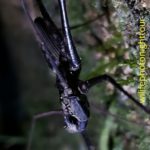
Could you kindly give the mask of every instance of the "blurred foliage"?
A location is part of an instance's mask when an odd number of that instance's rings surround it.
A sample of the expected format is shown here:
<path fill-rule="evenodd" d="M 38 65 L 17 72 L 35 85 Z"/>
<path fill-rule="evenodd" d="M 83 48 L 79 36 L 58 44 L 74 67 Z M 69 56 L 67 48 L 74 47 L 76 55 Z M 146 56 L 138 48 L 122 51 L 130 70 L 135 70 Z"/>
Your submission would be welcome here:
<path fill-rule="evenodd" d="M 138 79 L 138 72 L 137 51 L 132 40 L 134 40 L 133 34 L 134 34 L 138 31 L 133 28 L 135 24 L 131 24 L 132 30 L 131 35 L 127 28 L 128 23 L 134 18 L 134 16 L 130 17 L 132 13 L 124 1 L 108 0 L 101 1 L 99 0 L 68 0 L 67 4 L 70 26 L 81 24 L 98 16 L 100 17 L 91 23 L 73 30 L 72 29 L 73 38 L 81 58 L 82 62 L 82 70 L 80 78 L 85 80 L 91 77 L 102 74 L 107 73 L 114 77 L 129 92 L 136 97 L 137 93 Z M 11 55 L 17 70 L 18 78 L 20 85 L 20 101 L 22 101 L 24 108 L 24 121 L 23 126 L 24 136 L 18 138 L 14 137 L 10 138 L 11 137 L 0 136 L 0 140 L 6 141 L 6 146 L 12 145 L 15 143 L 26 143 L 28 137 L 30 126 L 32 116 L 38 113 L 46 111 L 53 110 L 60 108 L 58 92 L 55 86 L 55 79 L 54 75 L 49 69 L 43 57 L 33 34 L 30 24 L 21 7 L 20 3 L 16 0 L 4 1 L 6 0 L 1 0 L 1 15 L 5 25 L 4 30 L 6 36 L 4 38 L 9 46 Z M 149 128 L 150 122 L 149 117 L 145 113 L 132 103 L 130 103 L 126 97 L 117 91 L 108 83 L 102 83 L 92 89 L 88 95 L 91 106 L 91 115 L 87 129 L 89 137 L 96 147 L 100 150 L 149 150 L 150 126 Z M 32 150 L 47 150 L 51 149 L 60 150 L 85 150 L 86 148 L 83 139 L 77 134 L 70 134 L 65 131 L 63 127 L 63 118 L 55 116 L 50 118 L 41 119 L 36 122 L 36 127 L 34 133 L 32 145 Z M 50 14 L 58 25 L 61 28 L 59 10 L 57 1 L 44 0 L 44 3 Z M 147 104 L 149 107 L 150 95 L 150 80 L 147 83 L 146 92 Z"/>

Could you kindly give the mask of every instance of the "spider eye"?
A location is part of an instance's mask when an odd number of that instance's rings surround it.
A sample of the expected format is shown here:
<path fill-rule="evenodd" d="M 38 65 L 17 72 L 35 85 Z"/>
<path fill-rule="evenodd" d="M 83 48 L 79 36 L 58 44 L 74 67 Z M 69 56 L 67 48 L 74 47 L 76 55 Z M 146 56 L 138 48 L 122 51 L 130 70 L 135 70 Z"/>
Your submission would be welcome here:
<path fill-rule="evenodd" d="M 65 119 L 66 126 L 67 128 L 66 129 L 71 133 L 75 133 L 84 131 L 87 125 L 87 119 L 86 121 L 82 121 L 78 120 L 75 116 L 68 115 L 70 116 L 66 116 Z"/>
<path fill-rule="evenodd" d="M 71 122 L 73 124 L 77 125 L 78 123 L 77 117 L 76 119 L 75 117 L 70 115 L 68 118 L 69 122 Z"/>

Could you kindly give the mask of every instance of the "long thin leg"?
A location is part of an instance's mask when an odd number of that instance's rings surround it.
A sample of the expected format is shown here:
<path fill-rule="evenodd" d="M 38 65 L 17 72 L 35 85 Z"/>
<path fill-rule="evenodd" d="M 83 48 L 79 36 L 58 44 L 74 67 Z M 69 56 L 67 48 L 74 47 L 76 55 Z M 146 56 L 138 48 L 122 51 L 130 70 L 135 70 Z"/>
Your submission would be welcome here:
<path fill-rule="evenodd" d="M 48 111 L 50 112 L 46 112 L 39 114 L 35 115 L 32 120 L 30 131 L 29 137 L 27 145 L 27 149 L 25 150 L 30 150 L 31 149 L 32 139 L 34 131 L 36 120 L 42 118 L 54 115 L 63 115 L 63 112 L 61 111 Z"/>
<path fill-rule="evenodd" d="M 87 150 L 95 150 L 95 148 L 92 144 L 86 132 L 85 131 L 81 133 L 81 135 L 87 147 Z"/>
<path fill-rule="evenodd" d="M 130 120 L 123 117 L 117 114 L 112 113 L 108 110 L 104 108 L 105 107 L 97 104 L 92 103 L 94 104 L 91 105 L 92 110 L 91 108 L 92 112 L 93 112 L 100 115 L 105 118 L 106 116 L 110 116 L 114 118 L 116 121 L 120 121 L 125 123 L 129 123 L 140 127 L 144 129 L 147 125 L 148 126 L 150 125 L 147 123 L 136 120 L 137 121 Z"/>
<path fill-rule="evenodd" d="M 94 18 L 95 19 L 88 20 L 82 23 L 70 26 L 70 30 L 78 29 L 78 28 L 89 25 L 90 24 L 91 24 L 97 20 L 101 18 L 100 17 L 104 16 L 104 14 L 100 15 L 99 15 Z"/>
<path fill-rule="evenodd" d="M 114 86 L 122 92 L 138 106 L 144 111 L 149 114 L 150 114 L 150 110 L 142 104 L 139 102 L 140 101 L 136 99 L 121 87 L 121 85 L 116 82 L 112 77 L 106 74 L 102 75 L 101 75 L 88 80 L 82 83 L 81 84 L 80 89 L 81 87 L 81 92 L 83 88 L 83 91 L 89 91 L 87 90 L 94 86 L 103 81 L 107 81 L 114 85 Z"/>
<path fill-rule="evenodd" d="M 66 6 L 66 1 L 64 0 L 59 0 L 59 4 L 61 16 L 62 24 L 62 28 L 64 35 L 65 48 L 69 54 L 70 58 L 70 62 L 71 60 L 70 65 L 71 65 L 70 67 L 72 68 L 69 68 L 73 71 L 75 71 L 80 70 L 81 66 L 80 58 L 79 57 L 73 41 L 70 29 L 69 24 L 67 13 Z"/>

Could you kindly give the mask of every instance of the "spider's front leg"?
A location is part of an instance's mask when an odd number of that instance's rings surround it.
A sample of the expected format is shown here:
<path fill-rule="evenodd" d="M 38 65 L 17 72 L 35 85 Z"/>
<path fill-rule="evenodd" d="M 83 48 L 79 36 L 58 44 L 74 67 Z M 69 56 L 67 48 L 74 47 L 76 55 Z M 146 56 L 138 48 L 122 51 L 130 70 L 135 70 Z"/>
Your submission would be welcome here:
<path fill-rule="evenodd" d="M 26 150 L 31 150 L 32 139 L 33 137 L 35 125 L 37 120 L 43 118 L 55 115 L 63 115 L 63 113 L 60 109 L 59 111 L 51 111 L 42 113 L 35 115 L 32 119 L 32 123 L 31 124 L 29 138 L 27 143 L 27 147 Z"/>
<path fill-rule="evenodd" d="M 83 93 L 87 93 L 90 88 L 104 81 L 108 81 L 109 82 L 123 93 L 131 100 L 139 107 L 144 111 L 149 114 L 150 114 L 150 110 L 142 104 L 130 94 L 125 90 L 123 89 L 121 85 L 116 82 L 112 77 L 106 74 L 102 75 L 101 75 L 90 79 L 85 81 L 81 82 L 79 86 L 81 92 L 82 91 Z"/>

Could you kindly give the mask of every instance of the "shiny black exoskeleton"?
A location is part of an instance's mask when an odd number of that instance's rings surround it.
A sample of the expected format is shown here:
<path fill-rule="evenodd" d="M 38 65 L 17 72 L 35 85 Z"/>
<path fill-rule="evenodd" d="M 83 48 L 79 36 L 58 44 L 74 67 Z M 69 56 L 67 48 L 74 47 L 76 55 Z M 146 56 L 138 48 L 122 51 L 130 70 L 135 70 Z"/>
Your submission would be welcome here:
<path fill-rule="evenodd" d="M 81 68 L 81 63 L 72 39 L 71 33 L 69 29 L 69 25 L 66 11 L 65 0 L 59 0 L 60 11 L 61 15 L 63 34 L 60 31 L 56 26 L 48 14 L 44 6 L 40 0 L 32 0 L 32 4 L 29 0 L 23 0 L 23 5 L 28 16 L 33 26 L 38 40 L 41 46 L 42 51 L 47 62 L 50 67 L 56 74 L 56 84 L 59 91 L 62 108 L 64 115 L 64 120 L 66 128 L 69 132 L 80 132 L 84 131 L 88 122 L 89 114 L 89 104 L 87 99 L 86 94 L 80 87 L 80 83 L 83 83 L 79 80 L 79 76 Z"/>

